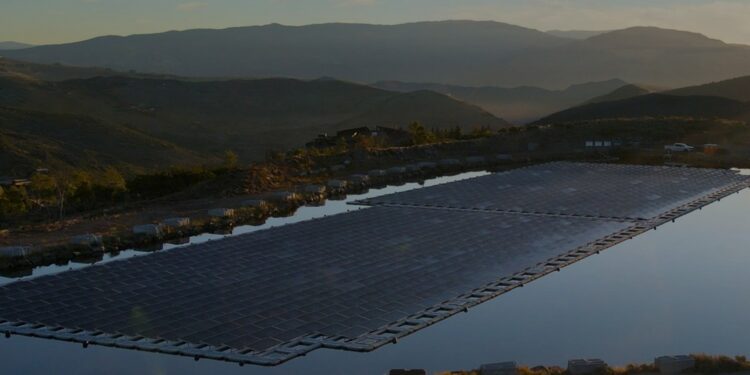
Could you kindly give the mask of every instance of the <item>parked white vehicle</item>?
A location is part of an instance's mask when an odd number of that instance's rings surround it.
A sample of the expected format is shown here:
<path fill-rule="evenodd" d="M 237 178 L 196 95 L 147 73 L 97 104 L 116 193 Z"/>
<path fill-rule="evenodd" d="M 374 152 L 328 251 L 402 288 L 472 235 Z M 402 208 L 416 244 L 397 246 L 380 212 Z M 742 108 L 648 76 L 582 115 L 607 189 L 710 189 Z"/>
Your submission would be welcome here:
<path fill-rule="evenodd" d="M 694 147 L 688 145 L 684 143 L 675 143 L 671 145 L 665 145 L 664 148 L 665 151 L 674 152 L 689 152 L 694 150 Z"/>

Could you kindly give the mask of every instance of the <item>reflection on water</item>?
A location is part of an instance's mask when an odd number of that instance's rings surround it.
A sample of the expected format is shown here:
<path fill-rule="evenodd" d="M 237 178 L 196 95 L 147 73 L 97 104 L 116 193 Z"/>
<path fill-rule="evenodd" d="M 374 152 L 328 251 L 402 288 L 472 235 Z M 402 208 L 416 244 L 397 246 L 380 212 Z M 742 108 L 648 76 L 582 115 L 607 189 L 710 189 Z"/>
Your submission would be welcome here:
<path fill-rule="evenodd" d="M 746 190 L 612 248 L 470 310 L 371 353 L 356 353 L 323 349 L 274 368 L 247 366 L 204 360 L 197 363 L 188 358 L 91 346 L 86 350 L 75 344 L 13 336 L 10 340 L 0 339 L 0 361 L 9 373 L 39 374 L 60 373 L 83 374 L 203 374 L 208 373 L 273 375 L 314 374 L 382 374 L 391 368 L 427 368 L 433 371 L 476 367 L 482 363 L 510 360 L 528 364 L 563 364 L 570 358 L 599 357 L 613 364 L 652 360 L 657 355 L 702 352 L 733 355 L 750 353 L 750 292 L 750 251 L 747 246 L 750 241 L 750 191 Z M 312 218 L 309 207 L 288 220 L 303 220 Z M 272 219 L 263 226 L 282 225 Z M 334 206 L 344 210 L 358 207 Z M 261 227 L 252 227 L 238 230 L 257 230 Z"/>

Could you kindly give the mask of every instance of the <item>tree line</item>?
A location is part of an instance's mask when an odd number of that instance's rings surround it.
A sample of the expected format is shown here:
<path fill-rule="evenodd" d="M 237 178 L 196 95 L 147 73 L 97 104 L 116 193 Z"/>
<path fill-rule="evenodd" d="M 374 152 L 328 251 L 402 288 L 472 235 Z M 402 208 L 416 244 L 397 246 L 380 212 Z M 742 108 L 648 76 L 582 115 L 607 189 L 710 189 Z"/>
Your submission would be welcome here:
<path fill-rule="evenodd" d="M 0 221 L 4 222 L 19 221 L 19 219 L 56 220 L 63 220 L 67 214 L 114 206 L 132 201 L 156 198 L 180 191 L 198 183 L 210 180 L 236 169 L 239 160 L 234 152 L 226 151 L 222 165 L 214 167 L 201 166 L 195 167 L 175 167 L 167 170 L 135 175 L 127 180 L 118 169 L 110 166 L 98 173 L 85 170 L 64 170 L 33 174 L 28 185 L 22 186 L 0 186 Z"/>

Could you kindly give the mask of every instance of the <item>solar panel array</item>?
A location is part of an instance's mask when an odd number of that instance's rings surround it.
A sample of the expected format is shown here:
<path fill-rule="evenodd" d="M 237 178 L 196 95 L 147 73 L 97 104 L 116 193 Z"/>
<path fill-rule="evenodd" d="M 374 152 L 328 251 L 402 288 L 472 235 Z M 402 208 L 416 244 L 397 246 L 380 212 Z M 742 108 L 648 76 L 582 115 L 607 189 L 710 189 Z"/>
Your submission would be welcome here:
<path fill-rule="evenodd" d="M 275 364 L 321 346 L 370 351 L 393 337 L 412 332 L 480 302 L 648 229 L 640 220 L 702 198 L 704 203 L 742 187 L 748 181 L 730 172 L 690 169 L 553 163 L 367 200 L 376 207 L 246 234 L 169 251 L 18 282 L 0 287 L 0 329 L 31 335 L 251 363 Z"/>
<path fill-rule="evenodd" d="M 467 208 L 523 213 L 540 213 L 598 217 L 631 220 L 646 220 L 725 186 L 746 181 L 745 177 L 728 170 L 629 165 L 599 164 L 559 162 L 512 170 L 448 184 L 438 185 L 422 189 L 381 196 L 358 202 L 367 205 L 398 205 Z"/>
<path fill-rule="evenodd" d="M 189 247 L 183 250 L 166 252 L 21 282 L 0 289 L 0 314 L 4 319 L 200 343 L 261 351 L 291 339 L 311 333 L 355 337 L 402 317 L 449 299 L 475 287 L 557 255 L 558 247 L 575 248 L 590 240 L 625 227 L 623 223 L 611 222 L 593 226 L 589 220 L 513 216 L 502 214 L 378 207 L 335 216 Z M 544 235 L 535 234 L 527 229 L 544 228 Z"/>

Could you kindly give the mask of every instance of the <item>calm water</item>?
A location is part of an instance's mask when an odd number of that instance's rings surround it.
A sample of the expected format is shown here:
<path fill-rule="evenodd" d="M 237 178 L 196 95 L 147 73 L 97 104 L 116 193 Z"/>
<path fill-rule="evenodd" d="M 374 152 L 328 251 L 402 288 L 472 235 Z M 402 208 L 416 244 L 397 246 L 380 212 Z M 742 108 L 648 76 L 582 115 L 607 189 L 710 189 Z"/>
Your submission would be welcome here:
<path fill-rule="evenodd" d="M 322 349 L 275 368 L 247 366 L 204 360 L 196 362 L 188 358 L 92 346 L 85 350 L 75 344 L 14 336 L 10 339 L 0 339 L 1 374 L 17 374 L 132 374 L 382 374 L 391 368 L 416 367 L 433 370 L 468 369 L 487 362 L 513 360 L 527 364 L 563 364 L 572 357 L 599 357 L 612 364 L 651 360 L 658 355 L 703 352 L 719 354 L 750 354 L 750 248 L 750 190 L 746 190 L 610 249 L 479 306 L 371 353 L 356 353 Z M 273 219 L 263 226 L 237 228 L 234 232 L 254 230 L 356 208 L 339 201 L 320 207 L 303 208 L 293 218 Z M 417 187 L 410 184 L 369 192 L 379 194 Z"/>

